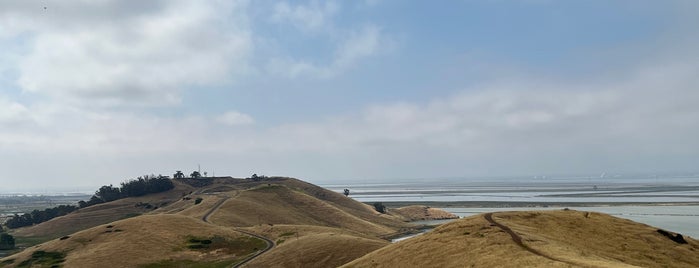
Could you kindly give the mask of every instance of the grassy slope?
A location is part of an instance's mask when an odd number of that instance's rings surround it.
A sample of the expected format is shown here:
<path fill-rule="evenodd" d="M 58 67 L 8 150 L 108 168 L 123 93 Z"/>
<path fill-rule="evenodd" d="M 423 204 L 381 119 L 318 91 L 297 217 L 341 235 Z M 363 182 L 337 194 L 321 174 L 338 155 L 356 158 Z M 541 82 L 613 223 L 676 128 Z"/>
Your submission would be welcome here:
<path fill-rule="evenodd" d="M 326 226 L 349 229 L 363 233 L 377 235 L 392 233 L 396 231 L 394 228 L 368 221 L 357 215 L 356 209 L 347 209 L 326 201 L 321 200 L 303 192 L 294 190 L 284 185 L 271 184 L 271 187 L 265 184 L 257 188 L 241 192 L 236 196 L 227 201 L 211 219 L 215 223 L 227 226 L 252 226 L 262 224 L 281 224 Z M 388 221 L 373 213 L 363 211 L 360 215 L 366 218 L 372 218 Z M 397 225 L 402 224 L 397 220 L 393 220 L 392 224 Z M 352 200 L 346 203 L 359 203 Z M 356 214 L 349 213 L 354 211 Z"/>
<path fill-rule="evenodd" d="M 508 212 L 496 213 L 492 216 L 496 221 L 509 227 L 522 237 L 525 244 L 541 252 L 583 267 L 629 267 L 634 266 L 657 267 L 699 267 L 699 243 L 691 238 L 688 245 L 680 245 L 657 233 L 656 228 L 603 214 L 574 211 L 546 211 L 544 212 Z M 548 259 L 531 253 L 516 245 L 508 234 L 485 220 L 481 214 L 444 225 L 429 233 L 382 248 L 350 263 L 344 267 L 540 267 L 569 267 L 569 264 Z"/>
<path fill-rule="evenodd" d="M 405 218 L 407 221 L 424 220 L 450 219 L 455 219 L 459 217 L 449 212 L 443 210 L 422 205 L 413 205 L 394 209 L 390 209 L 389 212 Z"/>
<path fill-rule="evenodd" d="M 175 188 L 166 192 L 139 197 L 128 198 L 122 199 L 107 203 L 91 206 L 37 225 L 18 229 L 13 231 L 13 235 L 20 238 L 25 237 L 36 237 L 42 240 L 47 240 L 56 238 L 99 225 L 134 216 L 151 212 L 151 209 L 140 208 L 135 206 L 139 202 L 152 204 L 154 206 L 166 206 L 181 199 L 182 195 L 194 189 L 190 186 L 175 182 Z"/>
<path fill-rule="evenodd" d="M 197 237 L 208 237 L 218 236 L 233 240 L 238 239 L 248 239 L 248 237 L 229 229 L 205 223 L 199 220 L 184 216 L 174 215 L 146 215 L 110 223 L 111 228 L 103 225 L 73 234 L 67 239 L 56 239 L 29 249 L 4 259 L 15 259 L 15 265 L 29 258 L 33 252 L 40 250 L 51 252 L 63 252 L 67 253 L 64 265 L 68 267 L 104 267 L 105 265 L 113 267 L 131 267 L 170 259 L 179 260 L 208 261 L 215 260 L 229 260 L 239 258 L 254 251 L 254 248 L 245 248 L 211 251 L 187 249 L 187 241 L 190 236 Z M 265 244 L 261 241 L 257 241 L 257 247 Z"/>
<path fill-rule="evenodd" d="M 288 178 L 275 178 L 259 181 L 219 178 L 197 188 L 175 180 L 176 187 L 173 191 L 136 198 L 129 198 L 90 207 L 36 226 L 20 229 L 16 233 L 26 236 L 41 236 L 42 240 L 53 239 L 48 242 L 26 250 L 9 258 L 22 262 L 38 249 L 49 251 L 68 251 L 66 266 L 92 267 L 107 260 L 122 266 L 157 262 L 169 258 L 181 258 L 202 261 L 190 252 L 182 249 L 182 235 L 203 230 L 201 226 L 213 226 L 218 231 L 226 231 L 229 236 L 243 236 L 229 227 L 249 226 L 250 230 L 282 243 L 256 260 L 258 266 L 266 266 L 275 263 L 284 263 L 292 266 L 317 264 L 324 267 L 340 265 L 387 244 L 385 240 L 377 239 L 378 235 L 393 233 L 405 226 L 399 219 L 376 212 L 371 207 L 339 194 L 299 180 Z M 208 219 L 215 225 L 203 223 L 201 218 L 226 196 L 231 198 Z M 160 207 L 155 210 L 147 210 L 133 206 L 139 202 L 149 203 Z M 126 231 L 117 233 L 105 233 L 106 222 Z M 139 212 L 145 215 L 113 223 L 109 223 Z M 176 263 L 164 261 L 153 267 L 168 267 Z M 56 239 L 69 233 L 71 238 L 64 240 Z M 203 200 L 195 206 L 194 200 L 200 196 Z M 95 228 L 74 234 L 71 233 L 91 227 Z M 222 255 L 212 260 L 227 260 Z M 107 256 L 118 251 L 117 258 Z M 143 244 L 144 238 L 155 243 Z M 154 226 L 157 230 L 148 229 L 142 226 Z M 279 223 L 295 224 L 285 227 Z M 128 257 L 123 264 L 119 258 Z M 129 248 L 120 252 L 119 247 Z M 194 263 L 179 263 L 186 266 Z M 132 226 L 125 230 L 123 225 Z M 190 199 L 184 200 L 183 195 Z M 290 233 L 294 233 L 292 240 Z"/>
<path fill-rule="evenodd" d="M 274 240 L 277 245 L 274 249 L 251 262 L 249 267 L 335 267 L 339 266 L 389 244 L 387 241 L 344 229 L 304 225 L 265 225 L 247 229 Z"/>

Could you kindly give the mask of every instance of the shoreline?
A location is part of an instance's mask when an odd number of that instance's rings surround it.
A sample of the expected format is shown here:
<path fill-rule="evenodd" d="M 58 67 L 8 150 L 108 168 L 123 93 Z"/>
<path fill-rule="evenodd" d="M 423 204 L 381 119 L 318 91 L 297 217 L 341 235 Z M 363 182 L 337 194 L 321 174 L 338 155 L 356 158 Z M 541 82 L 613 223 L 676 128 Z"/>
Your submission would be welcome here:
<path fill-rule="evenodd" d="M 379 202 L 389 208 L 396 208 L 414 205 L 421 205 L 438 208 L 524 208 L 569 207 L 606 207 L 629 206 L 699 206 L 699 202 L 522 202 L 500 201 L 392 201 L 390 202 Z M 370 205 L 376 202 L 361 202 Z"/>

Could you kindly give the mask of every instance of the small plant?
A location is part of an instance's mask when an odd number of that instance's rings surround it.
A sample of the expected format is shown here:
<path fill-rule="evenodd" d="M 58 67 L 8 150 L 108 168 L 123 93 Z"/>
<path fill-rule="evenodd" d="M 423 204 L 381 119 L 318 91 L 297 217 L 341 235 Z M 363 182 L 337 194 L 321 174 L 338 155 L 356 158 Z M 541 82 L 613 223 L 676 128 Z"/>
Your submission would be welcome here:
<path fill-rule="evenodd" d="M 374 203 L 373 205 L 376 211 L 381 213 L 384 214 L 386 213 L 386 207 L 380 202 L 376 202 L 378 203 Z"/>
<path fill-rule="evenodd" d="M 60 267 L 60 264 L 64 262 L 66 254 L 61 252 L 54 252 L 38 250 L 38 251 L 33 252 L 30 258 L 20 263 L 17 267 L 32 267 L 36 266 L 45 267 L 43 266 L 52 267 Z"/>
<path fill-rule="evenodd" d="M 287 232 L 280 234 L 280 237 L 291 236 L 296 234 L 296 232 Z"/>
<path fill-rule="evenodd" d="M 203 198 L 199 197 L 195 199 L 195 205 L 200 204 L 202 202 Z"/>

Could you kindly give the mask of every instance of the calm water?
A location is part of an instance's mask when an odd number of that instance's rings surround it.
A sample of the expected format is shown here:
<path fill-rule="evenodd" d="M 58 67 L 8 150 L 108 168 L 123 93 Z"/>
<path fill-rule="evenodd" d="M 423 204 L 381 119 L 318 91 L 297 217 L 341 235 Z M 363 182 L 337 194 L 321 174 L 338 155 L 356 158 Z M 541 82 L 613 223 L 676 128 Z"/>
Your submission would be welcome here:
<path fill-rule="evenodd" d="M 540 210 L 563 209 L 559 207 L 528 207 L 526 203 L 549 204 L 565 203 L 574 209 L 579 210 L 600 212 L 680 233 L 699 239 L 699 176 L 666 177 L 656 176 L 622 176 L 573 177 L 552 178 L 548 177 L 524 178 L 472 179 L 443 179 L 409 180 L 388 183 L 355 181 L 345 184 L 322 185 L 322 186 L 341 193 L 344 188 L 350 189 L 350 197 L 362 202 L 460 202 L 457 207 L 451 206 L 444 209 L 462 217 L 488 212 L 515 210 Z M 510 208 L 467 208 L 469 202 L 512 202 Z M 584 206 L 591 203 L 604 204 L 606 206 Z M 640 202 L 651 205 L 633 205 Z"/>

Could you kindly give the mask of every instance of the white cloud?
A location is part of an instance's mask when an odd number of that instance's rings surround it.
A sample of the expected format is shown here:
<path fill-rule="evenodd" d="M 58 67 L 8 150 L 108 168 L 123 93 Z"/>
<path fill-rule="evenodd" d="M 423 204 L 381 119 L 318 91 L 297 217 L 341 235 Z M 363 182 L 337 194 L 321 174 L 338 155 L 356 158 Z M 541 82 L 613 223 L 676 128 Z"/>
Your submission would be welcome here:
<path fill-rule="evenodd" d="M 124 4 L 120 1 L 102 1 L 97 2 L 49 3 L 46 10 L 36 8 L 37 4 L 28 5 L 12 4 L 4 10 L 5 18 L 0 21 L 10 33 L 18 34 L 22 33 L 29 37 L 30 48 L 19 62 L 19 85 L 25 91 L 48 95 L 58 99 L 69 99 L 88 100 L 92 103 L 111 105 L 136 104 L 165 105 L 179 102 L 180 93 L 185 87 L 225 83 L 246 71 L 248 58 L 253 48 L 243 2 L 213 1 L 202 2 L 176 1 L 154 2 L 150 4 Z"/>
<path fill-rule="evenodd" d="M 332 17 L 336 14 L 340 7 L 333 1 L 324 1 L 321 3 L 313 1 L 306 5 L 301 4 L 293 6 L 286 2 L 280 2 L 275 5 L 271 20 L 276 23 L 283 24 L 290 23 L 295 27 L 305 32 L 314 32 L 323 30 L 327 30 L 332 27 Z"/>
<path fill-rule="evenodd" d="M 363 27 L 359 30 L 349 32 L 347 36 L 339 41 L 331 58 L 328 63 L 313 63 L 303 59 L 285 58 L 275 58 L 271 59 L 268 65 L 268 70 L 275 74 L 293 78 L 303 76 L 307 76 L 321 78 L 330 78 L 348 70 L 356 65 L 362 60 L 378 54 L 383 50 L 390 46 L 390 39 L 382 34 L 380 28 L 372 25 Z"/>
<path fill-rule="evenodd" d="M 27 108 L 23 105 L 0 97 L 0 127 L 5 128 L 9 127 L 13 125 L 24 123 L 31 120 L 30 115 Z"/>
<path fill-rule="evenodd" d="M 225 125 L 233 126 L 240 125 L 248 125 L 254 123 L 254 119 L 250 116 L 236 111 L 229 111 L 225 113 L 216 118 L 217 121 Z"/>

